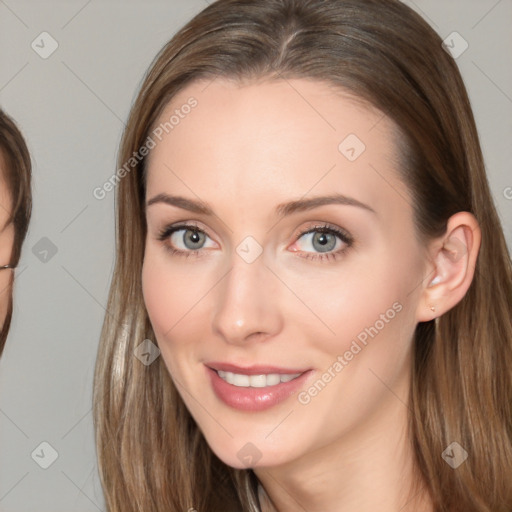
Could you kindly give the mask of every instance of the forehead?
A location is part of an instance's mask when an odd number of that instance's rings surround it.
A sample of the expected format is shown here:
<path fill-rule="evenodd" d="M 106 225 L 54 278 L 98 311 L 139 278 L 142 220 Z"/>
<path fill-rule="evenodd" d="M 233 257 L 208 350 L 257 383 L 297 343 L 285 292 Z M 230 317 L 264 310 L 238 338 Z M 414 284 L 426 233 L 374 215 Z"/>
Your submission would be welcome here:
<path fill-rule="evenodd" d="M 242 85 L 223 79 L 217 79 L 212 82 L 194 82 L 179 93 L 164 110 L 152 131 L 159 130 L 160 138 L 153 136 L 156 143 L 149 156 L 148 167 L 147 194 L 160 193 L 163 186 L 167 192 L 190 196 L 191 191 L 201 197 L 236 198 L 248 205 L 254 201 L 261 205 L 264 200 L 271 197 L 277 202 L 310 193 L 338 192 L 355 195 L 375 208 L 385 207 L 401 187 L 405 190 L 397 178 L 398 158 L 395 141 L 396 131 L 393 122 L 376 109 L 326 83 L 303 79 L 269 81 Z"/>

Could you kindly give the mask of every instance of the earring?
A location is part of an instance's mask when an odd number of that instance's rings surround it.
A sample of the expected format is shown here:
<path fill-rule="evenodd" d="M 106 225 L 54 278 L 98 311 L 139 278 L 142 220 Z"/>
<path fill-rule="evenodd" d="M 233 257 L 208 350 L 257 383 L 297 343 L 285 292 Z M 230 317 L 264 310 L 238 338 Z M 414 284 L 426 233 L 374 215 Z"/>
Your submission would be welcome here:
<path fill-rule="evenodd" d="M 434 312 L 435 312 L 435 306 L 430 306 L 431 311 Z"/>

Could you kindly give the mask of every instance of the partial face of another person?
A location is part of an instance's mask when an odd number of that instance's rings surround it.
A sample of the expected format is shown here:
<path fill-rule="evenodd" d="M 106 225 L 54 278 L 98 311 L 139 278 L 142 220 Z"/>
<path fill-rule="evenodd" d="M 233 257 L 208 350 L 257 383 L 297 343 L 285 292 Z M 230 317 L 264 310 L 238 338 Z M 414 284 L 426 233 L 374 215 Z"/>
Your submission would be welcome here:
<path fill-rule="evenodd" d="M 0 267 L 10 264 L 14 241 L 15 232 L 13 223 L 7 223 L 12 211 L 12 200 L 10 191 L 4 177 L 6 166 L 5 158 L 0 150 Z M 0 327 L 4 324 L 11 293 L 12 269 L 0 269 Z"/>
<path fill-rule="evenodd" d="M 254 467 L 277 466 L 328 452 L 333 444 L 349 442 L 359 435 L 380 436 L 375 426 L 393 410 L 404 414 L 408 388 L 412 338 L 418 320 L 417 309 L 426 267 L 423 248 L 415 236 L 409 191 L 398 178 L 398 161 L 392 123 L 379 112 L 366 107 L 324 83 L 302 79 L 256 83 L 242 86 L 220 78 L 210 84 L 194 82 L 173 98 L 154 127 L 176 115 L 178 119 L 150 152 L 147 170 L 147 235 L 143 274 L 144 299 L 162 357 L 186 405 L 215 454 L 229 466 L 246 467 L 248 455 Z M 194 108 L 182 108 L 192 96 L 198 102 Z"/>

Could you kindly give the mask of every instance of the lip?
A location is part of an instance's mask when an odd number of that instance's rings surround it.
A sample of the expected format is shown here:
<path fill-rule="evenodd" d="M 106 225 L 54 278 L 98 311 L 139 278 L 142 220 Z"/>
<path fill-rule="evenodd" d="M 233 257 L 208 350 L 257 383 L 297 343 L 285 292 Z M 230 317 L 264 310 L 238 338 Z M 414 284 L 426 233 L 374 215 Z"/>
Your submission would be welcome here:
<path fill-rule="evenodd" d="M 311 374 L 313 370 L 302 370 L 303 373 L 298 377 L 288 382 L 284 382 L 273 386 L 268 386 L 260 388 L 242 387 L 235 386 L 222 379 L 212 367 L 204 365 L 204 367 L 210 379 L 213 391 L 218 398 L 228 406 L 242 411 L 255 412 L 266 410 L 283 402 L 298 391 L 305 383 Z M 265 366 L 240 368 L 236 366 L 223 364 L 220 370 L 227 371 L 234 371 L 230 367 L 238 370 L 234 373 L 244 373 L 250 375 L 266 373 L 301 373 L 301 371 L 294 371 Z M 252 373 L 245 373 L 250 370 Z M 267 371 L 270 367 L 271 371 Z"/>
<path fill-rule="evenodd" d="M 228 371 L 234 373 L 248 375 L 256 375 L 277 373 L 278 374 L 291 374 L 304 373 L 310 369 L 293 369 L 267 365 L 254 365 L 245 367 L 241 367 L 230 363 L 218 362 L 212 362 L 205 365 L 208 367 L 215 370 Z"/>

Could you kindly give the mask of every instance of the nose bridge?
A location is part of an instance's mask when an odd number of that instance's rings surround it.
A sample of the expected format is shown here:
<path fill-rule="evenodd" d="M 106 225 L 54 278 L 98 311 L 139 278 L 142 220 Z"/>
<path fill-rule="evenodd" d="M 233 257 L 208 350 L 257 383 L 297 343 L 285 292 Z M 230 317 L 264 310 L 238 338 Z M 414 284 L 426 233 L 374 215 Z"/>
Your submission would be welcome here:
<path fill-rule="evenodd" d="M 231 268 L 218 287 L 218 291 L 213 318 L 213 330 L 231 344 L 243 342 L 252 334 L 273 335 L 281 326 L 280 314 L 275 279 L 271 272 L 266 268 L 263 254 L 259 254 L 254 260 L 254 252 L 248 257 L 255 248 L 249 247 L 242 242 L 232 254 L 231 262 Z"/>

